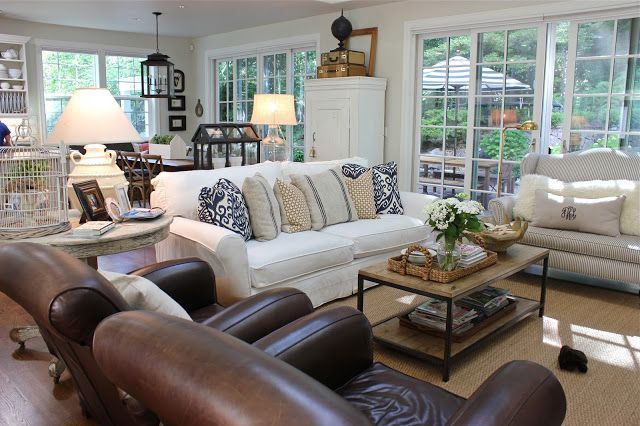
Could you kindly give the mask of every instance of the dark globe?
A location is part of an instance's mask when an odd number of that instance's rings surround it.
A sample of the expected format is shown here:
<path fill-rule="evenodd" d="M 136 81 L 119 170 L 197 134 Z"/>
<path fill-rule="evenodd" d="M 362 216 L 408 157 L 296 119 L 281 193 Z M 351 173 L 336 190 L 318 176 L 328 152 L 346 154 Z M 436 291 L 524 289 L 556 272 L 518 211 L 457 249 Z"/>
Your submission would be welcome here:
<path fill-rule="evenodd" d="M 348 19 L 342 15 L 333 22 L 331 26 L 331 31 L 334 37 L 339 40 L 339 46 L 338 50 L 344 50 L 344 41 L 348 38 L 352 31 L 352 25 Z"/>

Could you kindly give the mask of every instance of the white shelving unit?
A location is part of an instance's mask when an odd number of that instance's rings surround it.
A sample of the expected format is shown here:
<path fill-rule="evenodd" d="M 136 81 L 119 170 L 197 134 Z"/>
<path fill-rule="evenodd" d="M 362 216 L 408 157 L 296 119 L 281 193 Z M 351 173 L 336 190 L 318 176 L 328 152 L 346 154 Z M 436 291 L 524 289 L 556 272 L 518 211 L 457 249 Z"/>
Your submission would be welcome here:
<path fill-rule="evenodd" d="M 0 34 L 0 54 L 10 49 L 14 49 L 19 57 L 12 59 L 7 59 L 0 56 L 0 64 L 4 66 L 7 70 L 12 69 L 17 69 L 21 70 L 20 78 L 0 77 L 0 84 L 5 83 L 11 84 L 7 90 L 0 87 L 0 117 L 28 117 L 29 110 L 27 66 L 26 45 L 30 38 L 28 37 Z M 22 86 L 21 90 L 14 88 L 14 86 Z"/>
<path fill-rule="evenodd" d="M 364 157 L 373 165 L 382 163 L 384 154 L 384 126 L 386 79 L 369 77 L 344 77 L 336 78 L 305 80 L 305 162 L 340 159 L 355 156 Z"/>

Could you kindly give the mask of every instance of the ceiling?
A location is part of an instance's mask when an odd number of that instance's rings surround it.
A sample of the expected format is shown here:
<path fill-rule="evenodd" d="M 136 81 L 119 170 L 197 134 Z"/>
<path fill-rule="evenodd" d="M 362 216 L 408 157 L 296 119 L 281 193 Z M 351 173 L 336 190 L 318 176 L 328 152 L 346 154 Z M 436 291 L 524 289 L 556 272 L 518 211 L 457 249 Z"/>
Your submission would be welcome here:
<path fill-rule="evenodd" d="M 80 1 L 58 1 L 4 0 L 0 3 L 1 17 L 43 23 L 97 29 L 154 34 L 155 30 L 154 10 L 162 12 L 159 26 L 161 35 L 169 36 L 196 37 L 227 32 L 262 25 L 281 22 L 334 12 L 338 13 L 342 7 L 346 10 L 392 2 L 397 0 L 324 0 L 186 0 L 181 1 L 165 0 L 111 1 L 88 0 Z"/>

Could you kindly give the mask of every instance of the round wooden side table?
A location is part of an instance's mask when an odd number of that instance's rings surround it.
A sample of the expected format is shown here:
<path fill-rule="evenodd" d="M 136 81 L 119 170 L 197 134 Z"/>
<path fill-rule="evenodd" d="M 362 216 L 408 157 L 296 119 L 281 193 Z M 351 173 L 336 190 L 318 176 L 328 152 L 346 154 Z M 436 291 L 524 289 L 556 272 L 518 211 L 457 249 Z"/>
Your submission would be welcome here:
<path fill-rule="evenodd" d="M 162 216 L 152 220 L 123 222 L 118 224 L 111 230 L 99 237 L 82 237 L 74 236 L 72 230 L 43 237 L 30 238 L 26 239 L 0 240 L 0 244 L 9 244 L 19 242 L 29 242 L 52 246 L 64 251 L 85 262 L 97 270 L 97 256 L 120 253 L 149 246 L 165 239 L 168 235 L 173 218 L 169 216 Z M 10 339 L 24 347 L 26 341 L 32 338 L 40 336 L 40 329 L 36 326 L 25 326 L 12 329 L 10 333 Z M 49 367 L 49 372 L 56 384 L 65 367 L 60 361 L 53 359 Z"/>

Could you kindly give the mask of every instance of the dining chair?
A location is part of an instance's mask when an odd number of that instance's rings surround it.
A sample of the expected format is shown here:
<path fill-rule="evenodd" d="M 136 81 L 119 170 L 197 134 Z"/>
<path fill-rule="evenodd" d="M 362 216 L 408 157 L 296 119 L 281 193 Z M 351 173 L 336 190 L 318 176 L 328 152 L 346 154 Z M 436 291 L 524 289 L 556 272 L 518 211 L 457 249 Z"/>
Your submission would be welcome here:
<path fill-rule="evenodd" d="M 143 163 L 142 155 L 137 152 L 118 151 L 117 160 L 124 172 L 129 183 L 128 194 L 132 204 L 134 201 L 134 195 L 138 192 L 140 196 L 140 202 L 144 204 L 145 196 L 145 190 L 144 192 L 146 177 L 145 178 L 146 168 Z"/>
<path fill-rule="evenodd" d="M 153 154 L 143 154 L 141 155 L 144 168 L 144 172 L 145 178 L 143 186 L 143 199 L 146 206 L 146 202 L 149 201 L 149 207 L 151 207 L 150 202 L 150 193 L 152 192 L 153 188 L 150 181 L 160 173 L 164 171 L 164 166 L 162 156 Z"/>

